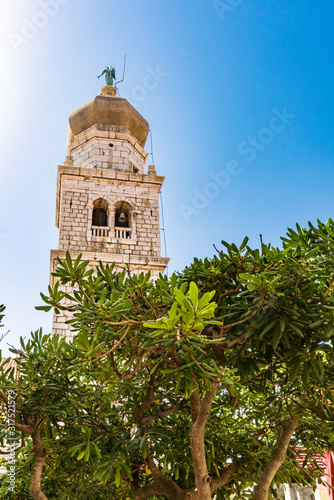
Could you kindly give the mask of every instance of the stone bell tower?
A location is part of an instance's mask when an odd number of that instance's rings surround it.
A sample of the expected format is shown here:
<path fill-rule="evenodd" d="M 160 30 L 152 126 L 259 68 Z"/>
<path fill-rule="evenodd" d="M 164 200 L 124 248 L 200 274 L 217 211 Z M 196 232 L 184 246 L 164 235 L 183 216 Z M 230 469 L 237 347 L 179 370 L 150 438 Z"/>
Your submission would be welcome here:
<path fill-rule="evenodd" d="M 57 257 L 63 260 L 68 249 L 73 260 L 82 252 L 82 260 L 89 260 L 92 267 L 97 266 L 100 260 L 105 264 L 115 263 L 115 269 L 121 271 L 125 268 L 130 274 L 151 270 L 153 277 L 157 277 L 160 272 L 164 272 L 169 260 L 161 257 L 159 209 L 158 200 L 164 177 L 158 176 L 154 167 L 150 164 L 145 174 L 147 155 L 144 149 L 149 130 L 149 124 L 133 107 L 126 99 L 117 97 L 115 89 L 106 77 L 107 85 L 101 89 L 101 94 L 71 113 L 69 118 L 68 151 L 64 164 L 58 166 L 56 212 L 56 225 L 59 229 L 59 240 L 58 249 L 51 251 L 50 272 L 54 271 L 57 265 Z M 66 313 L 53 316 L 53 333 L 68 337 L 72 336 L 69 325 L 64 322 L 69 318 Z M 51 275 L 50 282 L 54 285 L 54 279 Z"/>

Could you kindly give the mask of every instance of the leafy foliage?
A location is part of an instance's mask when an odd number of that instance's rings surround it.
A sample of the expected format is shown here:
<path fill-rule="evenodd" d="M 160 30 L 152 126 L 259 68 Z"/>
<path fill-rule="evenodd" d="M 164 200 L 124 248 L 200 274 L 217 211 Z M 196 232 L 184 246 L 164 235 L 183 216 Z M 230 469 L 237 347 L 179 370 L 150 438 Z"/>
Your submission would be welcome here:
<path fill-rule="evenodd" d="M 211 259 L 196 260 L 181 273 L 151 281 L 149 273 L 129 276 L 101 263 L 95 273 L 79 255 L 74 262 L 68 253 L 55 274 L 58 281 L 48 296 L 41 294 L 45 304 L 38 309 L 72 312 L 71 327 L 76 333 L 73 344 L 37 332 L 15 352 L 18 366 L 16 372 L 2 369 L 0 381 L 3 387 L 10 380 L 18 388 L 17 419 L 26 411 L 38 425 L 48 455 L 43 479 L 44 491 L 57 491 L 60 498 L 80 499 L 103 496 L 108 498 L 185 498 L 189 491 L 196 498 L 230 499 L 234 496 L 258 500 L 276 494 L 275 485 L 282 483 L 314 484 L 323 474 L 311 456 L 333 447 L 334 398 L 333 394 L 334 276 L 334 223 L 330 220 L 325 224 L 319 222 L 317 227 L 289 229 L 280 249 L 263 244 L 261 249 L 250 249 L 246 237 L 240 246 L 221 242 L 224 249 Z M 28 439 L 20 455 L 26 458 L 22 470 L 31 468 L 31 445 Z M 300 466 L 300 451 L 305 450 L 307 466 Z M 282 464 L 275 459 L 277 449 L 286 457 Z M 290 433 L 285 448 L 281 441 L 290 425 Z M 72 293 L 64 292 L 64 285 L 72 287 Z"/>

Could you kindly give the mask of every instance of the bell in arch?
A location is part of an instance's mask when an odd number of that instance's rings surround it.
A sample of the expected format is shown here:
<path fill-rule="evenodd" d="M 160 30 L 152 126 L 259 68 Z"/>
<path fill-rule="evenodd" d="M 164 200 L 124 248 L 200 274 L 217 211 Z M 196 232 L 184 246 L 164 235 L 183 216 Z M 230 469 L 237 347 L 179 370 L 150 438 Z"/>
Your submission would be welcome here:
<path fill-rule="evenodd" d="M 115 209 L 115 227 L 130 227 L 131 215 L 131 208 L 129 204 L 124 201 L 120 201 L 116 204 Z"/>
<path fill-rule="evenodd" d="M 123 212 L 121 212 L 118 218 L 118 222 L 123 223 L 127 220 L 127 217 L 125 213 Z"/>

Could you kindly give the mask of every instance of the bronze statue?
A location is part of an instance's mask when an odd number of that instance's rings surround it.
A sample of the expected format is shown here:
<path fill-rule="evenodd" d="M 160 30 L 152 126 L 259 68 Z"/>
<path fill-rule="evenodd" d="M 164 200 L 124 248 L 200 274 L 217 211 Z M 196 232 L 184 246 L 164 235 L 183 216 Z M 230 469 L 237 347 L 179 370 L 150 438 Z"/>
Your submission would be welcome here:
<path fill-rule="evenodd" d="M 113 86 L 113 80 L 117 78 L 116 77 L 115 68 L 110 65 L 97 77 L 100 78 L 104 73 L 105 75 L 105 80 L 107 85 L 109 85 Z"/>

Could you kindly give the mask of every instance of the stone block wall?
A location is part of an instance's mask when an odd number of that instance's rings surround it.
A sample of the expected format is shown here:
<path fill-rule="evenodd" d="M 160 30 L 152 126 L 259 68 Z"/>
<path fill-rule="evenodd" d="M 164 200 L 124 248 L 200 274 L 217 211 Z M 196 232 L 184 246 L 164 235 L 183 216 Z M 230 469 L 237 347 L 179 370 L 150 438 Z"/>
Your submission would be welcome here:
<path fill-rule="evenodd" d="M 69 145 L 68 150 L 68 156 L 72 158 L 73 166 L 78 167 L 100 168 L 135 173 L 137 172 L 143 174 L 146 160 L 147 154 L 136 140 L 125 127 L 112 126 L 97 124 L 86 131 L 76 136 L 76 140 Z"/>
<path fill-rule="evenodd" d="M 59 249 L 78 250 L 84 250 L 86 246 L 86 240 L 88 216 L 88 193 L 78 189 L 77 181 L 73 181 L 64 186 L 63 187 L 61 206 L 61 213 L 59 227 Z"/>
<path fill-rule="evenodd" d="M 59 166 L 60 182 L 58 207 L 59 235 L 59 250 L 99 252 L 153 256 L 160 256 L 160 248 L 159 194 L 163 178 L 153 175 L 128 174 L 112 171 L 104 172 L 102 177 L 100 169 L 94 169 L 94 173 L 88 168 L 79 170 L 74 167 Z M 130 214 L 130 225 L 128 237 L 119 237 L 120 233 L 116 230 L 115 211 L 116 204 L 123 201 L 131 207 Z M 94 203 L 99 199 L 104 199 L 108 206 L 108 226 L 97 234 L 92 228 L 92 218 Z"/>

